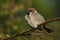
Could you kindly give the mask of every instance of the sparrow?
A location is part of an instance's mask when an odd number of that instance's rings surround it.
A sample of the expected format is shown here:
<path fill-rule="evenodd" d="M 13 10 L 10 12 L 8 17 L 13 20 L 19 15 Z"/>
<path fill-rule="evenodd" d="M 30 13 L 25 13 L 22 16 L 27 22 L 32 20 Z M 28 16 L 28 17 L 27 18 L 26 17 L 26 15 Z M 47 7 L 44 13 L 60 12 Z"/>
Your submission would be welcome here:
<path fill-rule="evenodd" d="M 26 12 L 25 19 L 27 21 L 28 25 L 29 25 L 33 28 L 35 29 L 42 30 L 43 27 L 48 33 L 49 33 L 53 32 L 54 31 L 50 29 L 45 26 L 45 24 L 40 26 L 40 24 L 41 24 L 45 23 L 45 19 L 44 18 L 41 14 L 37 12 L 37 10 L 33 8 L 29 8 Z"/>

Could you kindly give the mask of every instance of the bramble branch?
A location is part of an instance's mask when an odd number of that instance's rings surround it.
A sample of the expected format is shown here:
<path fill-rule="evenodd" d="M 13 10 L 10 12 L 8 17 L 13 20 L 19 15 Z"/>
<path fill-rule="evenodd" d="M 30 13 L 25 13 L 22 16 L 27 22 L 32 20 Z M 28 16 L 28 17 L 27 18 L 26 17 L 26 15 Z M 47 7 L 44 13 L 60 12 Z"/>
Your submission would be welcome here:
<path fill-rule="evenodd" d="M 27 32 L 31 31 L 31 28 L 30 28 L 26 30 L 21 32 L 21 33 L 16 34 L 9 36 L 11 37 L 5 37 L 1 39 L 3 40 L 7 40 L 11 38 L 16 38 L 14 37 L 20 36 Z M 54 21 L 60 20 L 60 17 L 56 17 L 58 18 L 54 18 L 46 21 L 45 23 L 39 25 L 43 25 Z"/>

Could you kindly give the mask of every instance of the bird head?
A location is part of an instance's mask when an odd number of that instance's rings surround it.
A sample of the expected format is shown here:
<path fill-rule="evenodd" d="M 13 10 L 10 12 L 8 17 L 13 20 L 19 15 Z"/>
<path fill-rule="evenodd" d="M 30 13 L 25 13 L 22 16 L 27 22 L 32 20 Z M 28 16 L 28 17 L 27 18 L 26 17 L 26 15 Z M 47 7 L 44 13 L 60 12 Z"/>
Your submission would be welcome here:
<path fill-rule="evenodd" d="M 27 13 L 27 15 L 33 14 L 37 12 L 36 9 L 32 8 L 28 8 Z"/>

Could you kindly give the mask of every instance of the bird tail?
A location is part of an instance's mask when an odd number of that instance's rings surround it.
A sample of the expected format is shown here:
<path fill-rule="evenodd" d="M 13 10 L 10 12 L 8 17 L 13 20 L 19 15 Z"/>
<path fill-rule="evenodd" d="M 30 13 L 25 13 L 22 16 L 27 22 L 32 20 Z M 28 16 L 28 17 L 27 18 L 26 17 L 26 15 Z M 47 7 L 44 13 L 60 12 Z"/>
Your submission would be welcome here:
<path fill-rule="evenodd" d="M 49 33 L 53 32 L 53 30 L 45 27 L 44 25 L 44 29 Z"/>

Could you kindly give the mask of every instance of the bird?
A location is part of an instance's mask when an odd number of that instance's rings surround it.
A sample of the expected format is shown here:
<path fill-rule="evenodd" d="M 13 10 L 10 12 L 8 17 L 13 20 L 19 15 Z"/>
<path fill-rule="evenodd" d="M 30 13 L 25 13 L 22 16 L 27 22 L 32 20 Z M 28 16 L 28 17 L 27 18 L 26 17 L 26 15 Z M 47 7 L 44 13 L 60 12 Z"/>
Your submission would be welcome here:
<path fill-rule="evenodd" d="M 28 8 L 26 12 L 25 19 L 27 21 L 28 25 L 29 25 L 34 29 L 42 30 L 43 27 L 48 33 L 54 32 L 53 31 L 53 30 L 49 28 L 46 27 L 45 24 L 40 26 L 40 24 L 46 23 L 45 22 L 45 20 L 43 16 L 34 8 Z"/>

